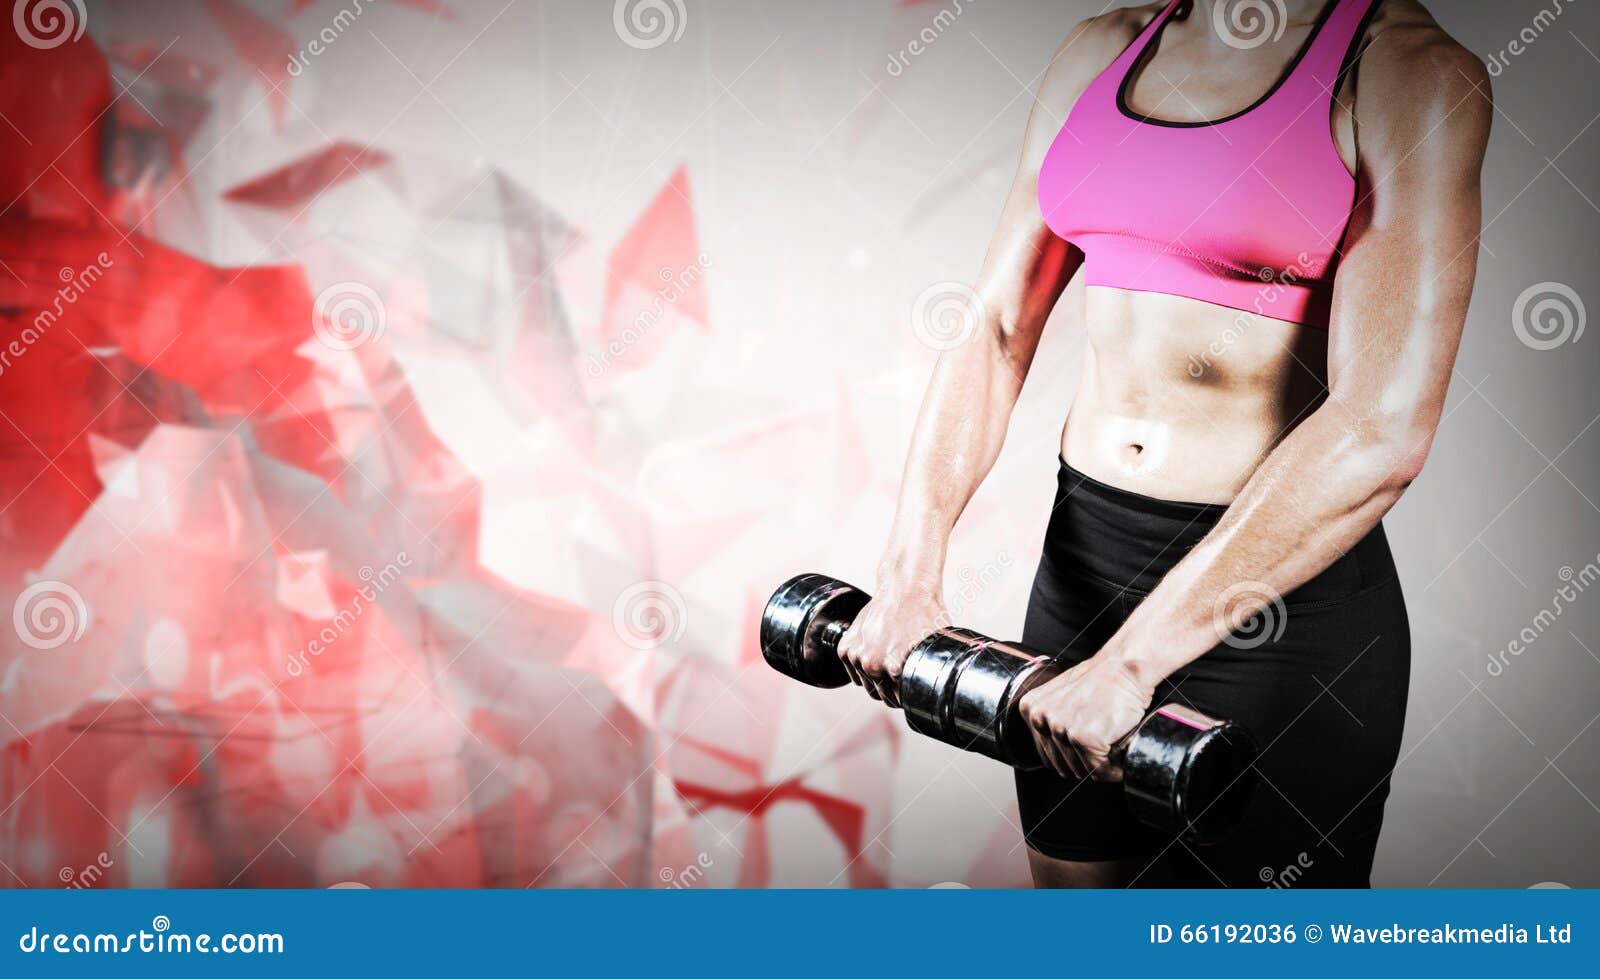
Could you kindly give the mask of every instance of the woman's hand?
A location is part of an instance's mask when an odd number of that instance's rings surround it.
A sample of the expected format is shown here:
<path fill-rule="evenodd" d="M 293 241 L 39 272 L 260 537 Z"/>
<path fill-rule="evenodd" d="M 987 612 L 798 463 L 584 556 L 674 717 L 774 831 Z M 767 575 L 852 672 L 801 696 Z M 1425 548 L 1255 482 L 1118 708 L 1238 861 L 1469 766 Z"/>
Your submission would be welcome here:
<path fill-rule="evenodd" d="M 1046 765 L 1065 778 L 1093 778 L 1100 781 L 1121 781 L 1123 771 L 1110 760 L 1111 748 L 1147 715 L 1154 690 L 1145 686 L 1120 662 L 1096 655 L 1025 694 L 1019 704 L 1020 714 L 1033 732 L 1039 752 Z"/>
<path fill-rule="evenodd" d="M 853 682 L 864 687 L 869 695 L 899 708 L 898 684 L 907 655 L 920 641 L 950 623 L 937 585 L 889 585 L 886 589 L 881 585 L 876 597 L 860 612 L 839 643 L 839 656 Z"/>

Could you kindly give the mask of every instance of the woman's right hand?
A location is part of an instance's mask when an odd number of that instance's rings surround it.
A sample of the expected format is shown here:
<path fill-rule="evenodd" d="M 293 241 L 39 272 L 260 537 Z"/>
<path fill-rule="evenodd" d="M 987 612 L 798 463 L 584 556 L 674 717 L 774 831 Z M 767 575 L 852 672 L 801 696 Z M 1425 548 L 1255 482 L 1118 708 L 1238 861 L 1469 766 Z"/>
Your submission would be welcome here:
<path fill-rule="evenodd" d="M 926 637 L 950 624 L 938 584 L 890 584 L 885 588 L 881 583 L 877 594 L 858 615 L 839 643 L 838 654 L 852 682 L 864 687 L 869 695 L 899 708 L 898 684 L 904 664 L 911 650 Z"/>

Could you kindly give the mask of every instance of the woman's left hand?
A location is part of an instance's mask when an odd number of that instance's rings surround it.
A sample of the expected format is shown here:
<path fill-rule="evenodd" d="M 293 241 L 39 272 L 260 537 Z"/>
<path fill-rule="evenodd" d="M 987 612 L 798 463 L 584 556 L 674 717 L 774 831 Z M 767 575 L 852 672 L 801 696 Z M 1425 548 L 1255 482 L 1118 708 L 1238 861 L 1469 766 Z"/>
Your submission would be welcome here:
<path fill-rule="evenodd" d="M 1065 778 L 1093 778 L 1100 781 L 1120 781 L 1123 773 L 1110 757 L 1112 747 L 1141 722 L 1148 712 L 1154 689 L 1143 686 L 1125 665 L 1097 655 L 1026 693 L 1019 704 L 1019 712 L 1032 731 L 1041 756 L 1047 765 Z"/>

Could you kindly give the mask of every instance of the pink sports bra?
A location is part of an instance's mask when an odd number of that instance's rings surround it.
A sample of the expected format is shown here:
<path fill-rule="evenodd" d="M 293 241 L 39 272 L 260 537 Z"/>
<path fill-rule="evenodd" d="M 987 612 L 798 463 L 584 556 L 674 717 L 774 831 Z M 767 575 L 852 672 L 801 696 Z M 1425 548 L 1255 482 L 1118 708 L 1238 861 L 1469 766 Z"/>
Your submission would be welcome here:
<path fill-rule="evenodd" d="M 1126 104 L 1129 79 L 1182 0 L 1172 0 L 1124 52 L 1083 91 L 1045 157 L 1039 177 L 1038 196 L 1044 219 L 1055 233 L 1083 251 L 1085 284 L 1186 297 L 1295 323 L 1327 327 L 1337 253 L 1354 205 L 1356 184 L 1337 151 L 1331 128 L 1332 101 L 1378 0 L 1330 0 L 1288 69 L 1269 91 L 1249 107 L 1218 120 L 1194 123 L 1166 121 L 1139 115 Z"/>

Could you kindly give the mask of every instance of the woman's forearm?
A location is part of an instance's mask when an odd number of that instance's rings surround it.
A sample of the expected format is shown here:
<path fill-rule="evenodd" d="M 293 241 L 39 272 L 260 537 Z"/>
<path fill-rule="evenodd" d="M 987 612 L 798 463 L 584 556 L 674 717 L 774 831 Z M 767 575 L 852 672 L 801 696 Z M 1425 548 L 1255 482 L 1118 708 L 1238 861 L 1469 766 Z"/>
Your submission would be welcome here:
<path fill-rule="evenodd" d="M 1001 332 L 987 327 L 966 343 L 941 355 L 922 403 L 903 475 L 901 491 L 890 536 L 879 569 L 879 577 L 936 583 L 941 576 L 948 539 L 955 523 L 998 456 L 1025 371 L 1005 349 Z"/>
<path fill-rule="evenodd" d="M 1421 467 L 1432 428 L 1361 423 L 1347 406 L 1329 401 L 1272 450 L 1212 532 L 1178 563 L 1099 654 L 1122 666 L 1146 689 L 1207 652 L 1261 609 L 1317 575 L 1371 531 L 1402 494 Z"/>
<path fill-rule="evenodd" d="M 956 521 L 998 457 L 1009 421 L 1050 314 L 1082 256 L 1039 222 L 1031 178 L 1014 188 L 981 272 L 971 312 L 979 326 L 972 337 L 940 355 L 921 405 L 904 471 L 896 515 L 879 570 L 880 579 L 937 584 L 942 574 L 946 545 Z"/>
<path fill-rule="evenodd" d="M 990 304 L 1001 311 L 995 318 L 982 317 L 977 335 L 940 356 L 919 411 L 890 538 L 879 566 L 874 596 L 839 642 L 839 656 L 848 674 L 873 696 L 898 707 L 898 680 L 906 657 L 915 644 L 949 622 L 942 598 L 943 568 L 947 543 L 955 523 L 998 456 L 1009 420 L 1049 308 L 1022 298 L 1029 290 L 995 288 L 996 278 L 986 279 L 998 300 Z M 1057 275 L 1049 290 L 1037 290 L 1038 294 L 1058 293 L 1065 278 Z M 1035 253 L 1043 257 L 1061 254 L 1047 247 Z"/>

